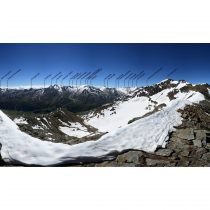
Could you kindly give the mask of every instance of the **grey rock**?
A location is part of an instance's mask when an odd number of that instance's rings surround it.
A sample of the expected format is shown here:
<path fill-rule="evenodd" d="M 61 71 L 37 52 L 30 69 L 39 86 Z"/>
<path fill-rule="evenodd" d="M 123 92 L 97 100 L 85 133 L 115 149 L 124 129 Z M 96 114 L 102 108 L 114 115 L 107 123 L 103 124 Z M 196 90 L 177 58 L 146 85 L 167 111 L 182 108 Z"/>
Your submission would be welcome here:
<path fill-rule="evenodd" d="M 207 162 L 202 160 L 201 158 L 201 160 L 195 159 L 194 158 L 190 164 L 190 166 L 196 167 L 207 166 Z"/>
<path fill-rule="evenodd" d="M 95 166 L 100 167 L 115 167 L 120 166 L 114 161 L 106 161 L 101 163 L 95 164 Z"/>
<path fill-rule="evenodd" d="M 177 130 L 176 134 L 178 137 L 182 139 L 191 140 L 195 139 L 194 132 L 192 128 L 184 128 L 186 129 L 181 129 Z"/>
<path fill-rule="evenodd" d="M 189 166 L 190 162 L 189 160 L 183 160 L 183 159 L 179 161 L 177 165 L 177 166 L 186 167 L 184 166 Z"/>
<path fill-rule="evenodd" d="M 173 150 L 169 149 L 158 149 L 160 150 L 156 151 L 156 155 L 164 156 L 168 157 L 169 155 L 170 157 L 173 152 Z"/>
<path fill-rule="evenodd" d="M 167 144 L 167 148 L 169 148 L 176 151 L 176 152 L 181 151 L 184 149 L 182 148 L 187 146 L 185 145 L 189 144 L 189 141 L 187 140 L 181 139 L 177 137 L 173 137 L 170 141 L 168 145 Z"/>
<path fill-rule="evenodd" d="M 202 155 L 202 159 L 207 160 L 205 161 L 210 161 L 210 152 L 206 153 Z"/>
<path fill-rule="evenodd" d="M 131 151 L 127 152 L 118 156 L 116 160 L 119 163 L 132 163 L 137 164 L 139 163 L 139 159 L 143 156 L 143 152 L 139 151 Z"/>
<path fill-rule="evenodd" d="M 206 131 L 204 130 L 197 130 L 195 131 L 196 137 L 197 140 L 201 140 L 201 141 L 206 139 Z"/>
<path fill-rule="evenodd" d="M 198 147 L 202 147 L 202 142 L 203 141 L 199 140 L 195 139 L 197 140 L 193 140 L 193 145 Z"/>
<path fill-rule="evenodd" d="M 190 155 L 192 158 L 199 159 L 201 158 L 203 154 L 207 153 L 209 151 L 205 148 L 201 147 L 202 148 L 194 148 L 194 150 L 192 151 Z"/>
<path fill-rule="evenodd" d="M 190 151 L 186 149 L 185 149 L 179 153 L 179 157 L 180 156 L 188 157 L 190 155 Z"/>
<path fill-rule="evenodd" d="M 149 166 L 169 166 L 171 164 L 170 161 L 157 159 L 146 158 L 146 165 Z"/>

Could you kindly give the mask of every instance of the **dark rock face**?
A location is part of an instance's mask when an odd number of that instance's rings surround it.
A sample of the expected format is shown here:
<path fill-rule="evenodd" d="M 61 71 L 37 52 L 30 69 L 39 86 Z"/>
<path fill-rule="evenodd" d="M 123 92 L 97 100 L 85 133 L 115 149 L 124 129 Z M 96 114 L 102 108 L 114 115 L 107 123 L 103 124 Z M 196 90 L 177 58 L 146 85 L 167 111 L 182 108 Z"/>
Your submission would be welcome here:
<path fill-rule="evenodd" d="M 165 81 L 160 83 L 161 84 L 156 84 L 152 86 L 147 86 L 143 88 L 138 89 L 134 92 L 133 97 L 136 96 L 151 96 L 159 92 L 160 92 L 165 89 L 173 87 L 176 87 L 176 84 L 172 84 L 171 81 L 173 81 L 169 79 Z"/>

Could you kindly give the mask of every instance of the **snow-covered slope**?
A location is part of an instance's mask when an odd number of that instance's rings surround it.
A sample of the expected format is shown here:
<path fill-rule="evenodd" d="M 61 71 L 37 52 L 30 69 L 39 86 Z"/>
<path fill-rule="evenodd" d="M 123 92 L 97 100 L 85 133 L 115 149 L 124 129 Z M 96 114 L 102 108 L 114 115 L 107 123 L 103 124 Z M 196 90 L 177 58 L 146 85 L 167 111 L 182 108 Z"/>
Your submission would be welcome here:
<path fill-rule="evenodd" d="M 119 101 L 114 104 L 114 105 L 107 108 L 98 113 L 93 112 L 89 114 L 86 118 L 86 123 L 94 127 L 99 129 L 99 131 L 104 132 L 111 132 L 111 131 L 126 125 L 130 119 L 132 119 L 135 117 L 141 116 L 148 112 L 146 109 L 147 106 L 148 108 L 149 100 L 147 97 L 136 97 L 126 101 Z"/>
<path fill-rule="evenodd" d="M 174 84 L 172 88 L 169 84 L 169 87 L 155 94 L 150 96 L 148 92 L 143 89 L 133 89 L 129 94 L 130 98 L 126 100 L 121 100 L 116 102 L 111 106 L 107 108 L 103 109 L 98 112 L 97 110 L 92 112 L 88 115 L 84 117 L 86 123 L 98 129 L 102 132 L 111 132 L 111 131 L 126 125 L 129 121 L 136 117 L 140 117 L 154 110 L 156 106 L 162 104 L 167 105 L 170 101 L 169 96 L 168 98 L 168 93 L 174 90 L 178 91 L 183 87 L 187 85 L 188 83 L 181 81 L 172 81 L 169 83 Z M 147 95 L 140 97 L 136 95 L 136 91 L 147 94 Z M 167 80 L 157 84 L 161 87 L 161 85 L 165 84 Z"/>
<path fill-rule="evenodd" d="M 86 161 L 91 159 L 93 161 L 99 158 L 104 160 L 113 158 L 113 153 L 131 149 L 136 149 L 153 152 L 159 145 L 165 146 L 169 134 L 175 127 L 181 123 L 182 119 L 180 115 L 177 111 L 177 109 L 182 108 L 187 104 L 200 101 L 204 99 L 203 95 L 198 92 L 190 91 L 186 93 L 178 93 L 177 98 L 167 103 L 167 107 L 163 108 L 162 110 L 128 125 L 124 125 L 120 128 L 112 131 L 96 141 L 91 141 L 71 146 L 59 143 L 53 143 L 40 140 L 32 137 L 20 131 L 15 123 L 2 112 L 0 110 L 0 143 L 2 144 L 1 155 L 4 160 L 10 162 L 18 162 L 26 164 L 45 165 L 61 164 L 67 162 L 77 163 Z M 135 107 L 135 98 L 131 105 Z M 129 112 L 130 110 L 126 111 L 126 105 L 124 105 L 124 111 Z M 142 97 L 141 102 L 144 101 Z M 112 121 L 108 122 L 112 124 Z"/>

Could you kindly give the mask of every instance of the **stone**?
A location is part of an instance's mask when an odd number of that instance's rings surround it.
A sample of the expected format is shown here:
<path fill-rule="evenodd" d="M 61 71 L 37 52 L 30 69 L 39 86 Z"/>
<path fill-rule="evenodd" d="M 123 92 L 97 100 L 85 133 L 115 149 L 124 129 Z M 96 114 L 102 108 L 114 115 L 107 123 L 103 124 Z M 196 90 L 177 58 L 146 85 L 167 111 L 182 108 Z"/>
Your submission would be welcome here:
<path fill-rule="evenodd" d="M 190 162 L 191 161 L 187 160 L 182 159 L 178 162 L 177 166 L 183 167 L 188 166 L 189 166 Z"/>
<path fill-rule="evenodd" d="M 202 159 L 207 160 L 205 161 L 210 161 L 210 152 L 206 153 L 202 155 Z"/>
<path fill-rule="evenodd" d="M 195 132 L 196 136 L 195 134 L 196 138 L 196 140 L 201 142 L 201 144 L 206 145 L 206 131 L 204 130 L 196 130 Z"/>
<path fill-rule="evenodd" d="M 195 139 L 197 140 L 193 140 L 193 145 L 198 147 L 202 147 L 202 142 L 203 141 L 199 140 Z"/>
<path fill-rule="evenodd" d="M 178 137 L 182 139 L 191 140 L 195 139 L 194 132 L 192 128 L 184 128 L 186 129 L 181 129 L 177 130 L 176 134 Z"/>
<path fill-rule="evenodd" d="M 173 139 L 172 137 L 168 145 L 167 144 L 167 148 L 171 149 L 177 152 L 182 151 L 184 146 L 185 147 L 187 147 L 185 146 L 189 144 L 189 141 L 187 140 L 181 139 L 177 137 L 173 137 Z"/>
<path fill-rule="evenodd" d="M 164 156 L 168 157 L 171 156 L 172 152 L 173 154 L 173 150 L 169 149 L 160 149 L 156 151 L 156 155 Z"/>
<path fill-rule="evenodd" d="M 167 166 L 171 165 L 171 162 L 170 161 L 157 159 L 146 158 L 146 165 L 149 166 L 153 167 L 156 166 Z"/>
<path fill-rule="evenodd" d="M 195 159 L 193 159 L 190 164 L 190 166 L 194 167 L 198 167 L 205 166 L 208 164 L 204 161 L 203 162 L 201 158 L 201 160 Z"/>
<path fill-rule="evenodd" d="M 200 159 L 201 158 L 203 154 L 207 153 L 209 151 L 207 149 L 202 147 L 200 148 L 194 147 L 193 151 L 190 153 L 190 157 L 194 159 Z"/>
<path fill-rule="evenodd" d="M 202 155 L 208 152 L 208 150 L 204 148 L 200 148 L 196 150 L 196 154 L 201 156 Z"/>
<path fill-rule="evenodd" d="M 179 157 L 180 156 L 188 157 L 190 155 L 190 151 L 186 149 L 185 149 L 179 153 Z"/>
<path fill-rule="evenodd" d="M 144 156 L 143 155 L 143 152 L 139 151 L 130 151 L 123 154 L 119 155 L 118 156 L 116 160 L 118 163 L 131 163 L 138 164 L 139 162 L 140 157 Z"/>
<path fill-rule="evenodd" d="M 95 164 L 96 167 L 115 167 L 120 166 L 114 161 L 103 161 L 105 162 Z"/>

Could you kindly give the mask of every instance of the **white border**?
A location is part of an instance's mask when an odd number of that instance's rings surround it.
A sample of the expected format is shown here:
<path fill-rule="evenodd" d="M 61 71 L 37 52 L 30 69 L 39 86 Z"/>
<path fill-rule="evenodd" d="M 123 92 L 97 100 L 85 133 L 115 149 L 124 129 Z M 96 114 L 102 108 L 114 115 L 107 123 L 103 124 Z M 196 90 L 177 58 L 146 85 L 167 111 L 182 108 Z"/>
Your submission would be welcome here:
<path fill-rule="evenodd" d="M 203 0 L 198 1 L 194 0 L 189 1 L 177 0 L 175 1 L 161 0 L 78 0 L 74 1 L 70 0 L 30 0 L 10 0 L 8 1 L 1 1 L 0 6 L 0 38 L 1 42 L 17 42 L 26 43 L 30 42 L 41 43 L 51 42 L 66 43 L 85 43 L 96 43 L 100 42 L 107 43 L 116 43 L 127 42 L 131 43 L 146 42 L 156 42 L 160 43 L 175 42 L 187 43 L 192 42 L 209 42 L 210 38 L 209 16 L 209 0 Z"/>
<path fill-rule="evenodd" d="M 182 209 L 196 209 L 209 210 L 209 168 L 115 168 L 24 168 L 2 168 L 0 172 L 1 174 L 1 209 L 13 209 L 17 210 L 28 209 L 34 210 L 41 209 L 88 209 L 95 210 L 120 209 L 125 210 L 130 209 L 134 210 L 145 209 L 154 209 L 158 210 L 169 209 L 173 210 Z"/>
<path fill-rule="evenodd" d="M 131 43 L 166 43 L 170 42 L 181 43 L 197 42 L 202 43 L 210 42 L 210 24 L 209 1 L 205 0 L 197 1 L 193 0 L 189 1 L 179 0 L 174 1 L 162 0 L 149 0 L 145 1 L 135 0 L 78 0 L 74 1 L 66 0 L 38 0 L 34 1 L 24 0 L 0 1 L 0 42 L 27 43 L 49 43 L 53 42 L 60 43 L 122 43 L 126 42 Z M 20 210 L 29 209 L 98 209 L 160 209 L 180 209 L 184 208 L 197 209 L 209 209 L 209 168 L 204 168 L 109 168 L 0 168 L 1 181 L 0 194 L 0 205 L 2 209 L 11 209 Z"/>

